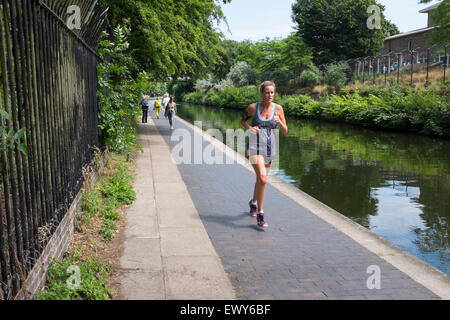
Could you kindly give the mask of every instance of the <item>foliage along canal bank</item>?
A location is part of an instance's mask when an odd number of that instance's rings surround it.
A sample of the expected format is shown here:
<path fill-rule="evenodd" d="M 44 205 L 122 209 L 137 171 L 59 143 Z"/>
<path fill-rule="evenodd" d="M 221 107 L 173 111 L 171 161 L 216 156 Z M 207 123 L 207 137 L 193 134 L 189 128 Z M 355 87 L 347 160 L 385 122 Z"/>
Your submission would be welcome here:
<path fill-rule="evenodd" d="M 450 139 L 449 80 L 436 91 L 425 89 L 415 90 L 406 85 L 397 84 L 384 88 L 374 88 L 368 87 L 357 89 L 353 93 L 343 90 L 340 95 L 335 94 L 329 95 L 323 94 L 316 100 L 307 95 L 291 95 L 281 96 L 277 94 L 274 101 L 283 106 L 287 117 L 321 119 L 346 122 L 370 127 L 390 129 L 416 133 Z M 190 93 L 184 96 L 184 101 L 190 103 L 214 106 L 244 110 L 249 104 L 261 100 L 256 86 L 249 86 L 240 88 L 228 87 L 222 90 L 210 90 L 206 92 L 198 91 Z"/>

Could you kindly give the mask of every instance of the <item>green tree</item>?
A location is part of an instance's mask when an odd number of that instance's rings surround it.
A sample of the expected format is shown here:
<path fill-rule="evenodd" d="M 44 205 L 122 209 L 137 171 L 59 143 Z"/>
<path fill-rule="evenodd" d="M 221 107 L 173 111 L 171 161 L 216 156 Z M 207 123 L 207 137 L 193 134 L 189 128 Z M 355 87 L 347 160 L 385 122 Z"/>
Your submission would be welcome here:
<path fill-rule="evenodd" d="M 280 70 L 285 70 L 303 67 L 309 64 L 312 59 L 311 49 L 305 44 L 303 40 L 298 34 L 293 33 L 284 39 L 278 38 L 273 39 L 267 38 L 254 42 L 247 40 L 239 43 L 237 50 L 237 60 L 246 62 L 258 73 L 265 73 Z"/>
<path fill-rule="evenodd" d="M 102 4 L 109 9 L 109 18 L 113 28 L 124 23 L 124 19 L 132 18 L 131 31 L 129 39 L 130 45 L 127 52 L 137 62 L 131 71 L 135 76 L 142 70 L 147 70 L 154 79 L 166 80 L 168 76 L 191 76 L 206 69 L 215 61 L 220 60 L 223 53 L 223 48 L 220 44 L 220 37 L 214 28 L 213 22 L 225 19 L 219 4 L 230 2 L 230 0 L 186 0 L 182 1 L 176 0 L 101 0 Z"/>
<path fill-rule="evenodd" d="M 384 7 L 376 2 L 376 0 L 297 0 L 292 6 L 292 18 L 300 36 L 304 39 L 305 43 L 313 49 L 314 55 L 314 63 L 320 64 L 377 54 L 383 46 L 383 41 L 387 34 L 387 30 L 383 29 L 389 27 L 389 32 L 393 29 L 392 24 L 384 22 L 386 20 L 383 14 Z M 367 11 L 371 5 L 377 5 L 380 9 L 380 13 L 381 23 L 380 28 L 369 28 L 367 23 L 371 15 Z"/>
<path fill-rule="evenodd" d="M 310 65 L 313 57 L 311 48 L 306 44 L 301 36 L 297 33 L 291 33 L 288 37 L 284 38 L 281 42 L 282 43 L 281 52 L 281 56 L 283 63 L 287 69 L 291 69 L 300 68 Z"/>
<path fill-rule="evenodd" d="M 250 40 L 245 40 L 240 42 L 239 43 L 237 49 L 237 58 L 236 56 L 237 61 L 245 61 L 258 73 L 262 72 L 260 66 L 260 62 L 262 54 L 263 54 L 258 48 L 257 42 L 254 42 Z"/>
<path fill-rule="evenodd" d="M 386 36 L 391 36 L 399 34 L 400 32 L 397 26 L 388 20 L 383 20 L 382 23 L 382 27 L 385 32 L 386 32 Z"/>
<path fill-rule="evenodd" d="M 225 79 L 232 66 L 237 62 L 238 51 L 238 47 L 239 43 L 233 40 L 222 40 L 221 43 L 223 50 L 220 50 L 219 55 L 219 59 L 215 61 L 211 69 L 212 69 L 213 76 L 217 79 L 221 80 Z"/>
<path fill-rule="evenodd" d="M 438 7 L 430 12 L 431 17 L 433 24 L 437 27 L 431 31 L 432 36 L 431 40 L 431 44 L 445 44 L 450 42 L 450 14 L 449 16 L 450 8 L 450 0 L 443 0 Z M 431 0 L 420 0 L 420 3 L 427 3 L 431 2 Z"/>

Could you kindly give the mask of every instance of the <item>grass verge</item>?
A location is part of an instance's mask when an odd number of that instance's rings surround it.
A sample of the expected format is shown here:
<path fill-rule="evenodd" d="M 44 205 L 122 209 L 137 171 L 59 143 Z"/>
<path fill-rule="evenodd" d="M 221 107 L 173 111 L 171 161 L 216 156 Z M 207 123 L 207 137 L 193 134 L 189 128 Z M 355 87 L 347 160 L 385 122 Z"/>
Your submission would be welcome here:
<path fill-rule="evenodd" d="M 44 289 L 34 296 L 34 300 L 106 300 L 113 299 L 119 295 L 119 261 L 121 250 L 122 236 L 121 232 L 125 225 L 125 208 L 134 201 L 136 196 L 131 183 L 134 171 L 134 156 L 127 162 L 127 156 L 114 153 L 104 155 L 105 162 L 97 161 L 95 166 L 98 174 L 98 179 L 95 185 L 85 184 L 82 195 L 81 212 L 77 216 L 75 224 L 75 233 L 71 245 L 61 261 L 52 259 L 48 271 L 47 282 Z"/>

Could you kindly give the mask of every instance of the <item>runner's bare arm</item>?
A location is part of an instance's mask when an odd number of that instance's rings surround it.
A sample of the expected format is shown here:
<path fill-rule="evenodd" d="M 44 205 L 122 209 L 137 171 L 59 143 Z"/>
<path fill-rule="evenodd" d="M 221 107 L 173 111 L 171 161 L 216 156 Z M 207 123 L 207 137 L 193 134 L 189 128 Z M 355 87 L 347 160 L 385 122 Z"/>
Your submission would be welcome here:
<path fill-rule="evenodd" d="M 288 133 L 288 128 L 287 126 L 283 108 L 281 105 L 278 105 L 277 108 L 277 113 L 274 119 L 280 126 L 281 130 L 281 133 L 285 135 Z"/>
<path fill-rule="evenodd" d="M 247 130 L 251 129 L 252 127 L 246 122 L 253 116 L 256 109 L 256 104 L 254 103 L 252 104 L 250 104 L 246 110 L 246 111 L 243 112 L 240 122 L 243 127 Z"/>

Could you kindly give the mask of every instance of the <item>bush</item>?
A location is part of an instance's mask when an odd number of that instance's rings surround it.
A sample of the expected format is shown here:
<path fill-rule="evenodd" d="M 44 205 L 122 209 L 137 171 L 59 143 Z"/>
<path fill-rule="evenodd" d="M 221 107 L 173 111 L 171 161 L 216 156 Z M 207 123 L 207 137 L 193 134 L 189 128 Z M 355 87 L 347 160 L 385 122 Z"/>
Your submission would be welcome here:
<path fill-rule="evenodd" d="M 210 90 L 204 95 L 201 101 L 202 101 L 202 104 L 210 105 L 214 106 L 218 105 L 220 99 L 218 94 L 216 91 L 212 90 Z"/>
<path fill-rule="evenodd" d="M 313 102 L 313 100 L 311 97 L 304 95 L 299 95 L 295 96 L 286 96 L 282 98 L 278 102 L 283 106 L 286 116 L 300 117 L 305 115 L 305 106 Z"/>
<path fill-rule="evenodd" d="M 424 134 L 428 134 L 440 136 L 450 136 L 450 109 L 448 101 L 436 95 L 429 91 L 422 91 L 424 90 L 414 93 L 405 97 L 404 102 L 404 109 L 406 114 L 409 115 L 409 120 L 414 130 Z"/>
<path fill-rule="evenodd" d="M 206 79 L 201 79 L 196 81 L 194 87 L 197 91 L 203 91 L 205 92 L 214 87 L 216 81 L 215 80 L 211 74 L 209 74 Z"/>
<path fill-rule="evenodd" d="M 197 92 L 192 92 L 185 95 L 184 97 L 184 101 L 188 103 L 195 104 L 202 104 L 201 100 L 204 94 L 203 92 L 195 91 Z"/>
<path fill-rule="evenodd" d="M 253 103 L 260 100 L 260 95 L 257 88 L 254 86 L 248 86 L 239 88 L 231 87 L 227 87 L 220 91 L 216 91 L 212 89 L 207 92 L 208 93 L 196 92 L 190 93 L 185 96 L 185 101 L 189 103 L 207 105 L 230 108 L 234 108 L 239 109 L 247 106 L 251 103 Z"/>
<path fill-rule="evenodd" d="M 413 132 L 442 137 L 450 138 L 450 109 L 448 99 L 440 96 L 431 90 L 425 89 L 415 91 L 409 86 L 402 84 L 397 84 L 390 87 L 382 88 L 359 88 L 353 95 L 347 92 L 342 95 L 323 95 L 317 101 L 306 95 L 285 96 L 281 97 L 277 94 L 274 100 L 283 106 L 286 116 L 296 118 L 303 117 L 344 121 L 366 126 L 386 128 Z M 186 96 L 188 102 L 200 104 L 205 104 L 228 108 L 243 109 L 251 103 L 261 100 L 260 94 L 255 86 L 237 88 L 227 88 L 219 92 L 211 90 L 206 94 L 195 92 Z"/>
<path fill-rule="evenodd" d="M 214 85 L 214 89 L 218 91 L 224 90 L 229 87 L 233 87 L 233 85 L 232 81 L 228 79 L 225 79 L 218 82 Z"/>
<path fill-rule="evenodd" d="M 183 101 L 185 95 L 194 91 L 194 85 L 191 81 L 185 82 L 175 82 L 175 81 L 170 84 L 168 88 L 168 92 L 171 92 L 174 97 L 175 95 L 176 100 Z"/>
<path fill-rule="evenodd" d="M 331 87 L 333 87 L 338 93 L 345 85 L 347 80 L 346 71 L 348 68 L 348 64 L 346 63 L 339 63 L 341 64 L 327 66 L 327 69 L 325 77 L 325 82 Z"/>
<path fill-rule="evenodd" d="M 132 150 L 137 144 L 137 127 L 136 118 L 141 112 L 140 103 L 142 94 L 152 85 L 149 82 L 149 75 L 144 72 L 140 73 L 138 77 L 134 78 L 131 73 L 133 62 L 129 55 L 126 52 L 129 46 L 127 39 L 130 33 L 130 29 L 125 27 L 123 28 L 119 26 L 114 31 L 114 41 L 103 40 L 99 49 L 99 55 L 105 60 L 97 65 L 98 83 L 98 88 L 97 95 L 99 100 L 98 125 L 101 142 L 106 144 L 110 150 L 120 153 L 125 153 L 130 157 Z"/>
<path fill-rule="evenodd" d="M 320 85 L 322 80 L 322 76 L 320 71 L 316 66 L 312 65 L 307 68 L 309 69 L 303 71 L 300 76 L 303 85 L 310 87 L 313 87 L 317 85 Z"/>
<path fill-rule="evenodd" d="M 227 79 L 232 82 L 234 86 L 238 87 L 247 86 L 254 83 L 255 79 L 255 73 L 252 68 L 247 62 L 241 61 L 242 62 L 238 62 L 233 66 L 231 67 L 230 71 L 227 76 Z"/>

